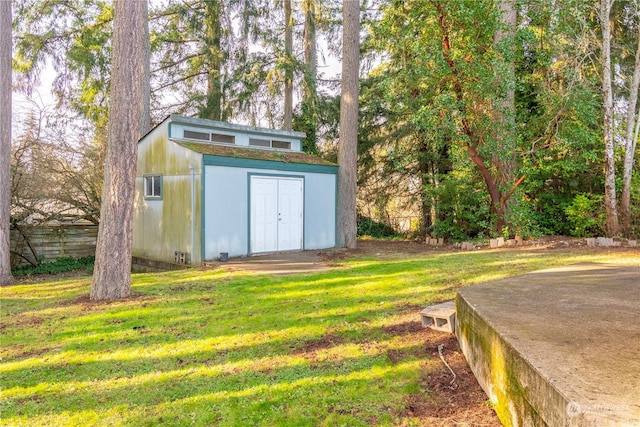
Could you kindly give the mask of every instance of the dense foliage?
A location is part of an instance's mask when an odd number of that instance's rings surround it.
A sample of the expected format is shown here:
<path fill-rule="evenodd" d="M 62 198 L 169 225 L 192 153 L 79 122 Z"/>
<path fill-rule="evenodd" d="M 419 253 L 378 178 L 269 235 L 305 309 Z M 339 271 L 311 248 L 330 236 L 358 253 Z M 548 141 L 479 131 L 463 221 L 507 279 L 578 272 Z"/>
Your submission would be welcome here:
<path fill-rule="evenodd" d="M 640 236 L 640 200 L 637 175 L 638 103 L 634 103 L 640 71 L 638 48 L 640 29 L 640 4 L 633 0 L 615 0 L 609 13 L 613 95 L 614 171 L 605 160 L 603 105 L 603 37 L 599 5 L 577 0 L 404 0 L 362 0 L 362 18 L 358 147 L 358 211 L 364 216 L 399 230 L 398 223 L 410 224 L 411 233 L 461 240 L 478 236 L 556 234 L 590 235 L 610 233 L 606 220 L 613 214 L 600 209 L 605 200 L 605 172 L 616 175 L 616 192 L 621 206 L 621 234 Z M 330 73 L 331 56 L 339 56 L 342 26 L 339 1 L 247 2 L 165 0 L 152 3 L 150 18 L 152 119 L 155 123 L 171 112 L 287 129 L 291 98 L 293 129 L 305 132 L 304 150 L 335 160 L 339 141 L 339 77 Z M 57 76 L 52 86 L 58 101 L 55 114 L 58 136 L 66 130 L 65 144 L 40 129 L 52 129 L 51 111 L 43 111 L 14 134 L 14 147 L 24 147 L 29 140 L 31 153 L 47 153 L 47 162 L 61 166 L 35 177 L 35 165 L 45 156 L 14 155 L 14 204 L 20 202 L 23 217 L 43 198 L 48 202 L 57 197 L 44 187 L 24 188 L 24 175 L 42 181 L 70 183 L 60 195 L 63 207 L 80 210 L 79 215 L 96 222 L 101 176 L 83 176 L 82 171 L 101 171 L 108 108 L 111 60 L 112 4 L 103 0 L 75 0 L 60 2 L 21 0 L 14 5 L 15 69 L 18 89 L 32 94 L 44 70 L 53 67 Z M 80 127 L 72 118 L 83 118 Z"/>
<path fill-rule="evenodd" d="M 363 81 L 360 154 L 361 209 L 384 221 L 395 205 L 419 218 L 418 232 L 459 240 L 489 234 L 524 235 L 547 234 L 597 235 L 607 232 L 602 207 L 604 188 L 604 158 L 600 55 L 597 6 L 571 0 L 509 2 L 412 0 L 382 2 L 379 15 L 368 21 L 367 54 L 378 61 Z M 624 143 L 625 108 L 637 108 L 625 102 L 630 98 L 629 87 L 640 26 L 637 2 L 616 1 L 610 19 L 615 30 L 613 52 L 616 86 L 614 95 L 620 110 L 616 118 L 618 174 L 622 173 L 622 160 L 625 150 L 634 150 L 630 142 Z M 639 235 L 637 187 L 632 197 L 633 221 L 625 234 Z M 504 19 L 510 8 L 517 17 L 515 25 Z"/>
<path fill-rule="evenodd" d="M 401 236 L 400 234 L 390 226 L 384 222 L 376 221 L 368 217 L 357 215 L 357 236 L 362 237 L 384 238 Z"/>

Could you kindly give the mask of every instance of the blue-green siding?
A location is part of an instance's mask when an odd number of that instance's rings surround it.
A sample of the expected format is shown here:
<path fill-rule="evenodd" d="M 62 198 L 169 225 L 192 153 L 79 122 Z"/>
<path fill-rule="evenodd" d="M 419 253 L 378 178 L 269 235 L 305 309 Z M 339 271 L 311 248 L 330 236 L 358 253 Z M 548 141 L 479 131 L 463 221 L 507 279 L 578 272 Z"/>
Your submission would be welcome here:
<path fill-rule="evenodd" d="M 203 255 L 205 260 L 211 260 L 219 257 L 220 252 L 228 252 L 230 257 L 250 255 L 249 240 L 249 204 L 250 178 L 251 174 L 304 178 L 303 249 L 321 249 L 335 246 L 335 226 L 336 174 L 276 170 L 272 169 L 220 166 L 204 166 L 204 183 L 206 190 L 204 208 L 204 227 L 203 238 L 205 250 Z"/>

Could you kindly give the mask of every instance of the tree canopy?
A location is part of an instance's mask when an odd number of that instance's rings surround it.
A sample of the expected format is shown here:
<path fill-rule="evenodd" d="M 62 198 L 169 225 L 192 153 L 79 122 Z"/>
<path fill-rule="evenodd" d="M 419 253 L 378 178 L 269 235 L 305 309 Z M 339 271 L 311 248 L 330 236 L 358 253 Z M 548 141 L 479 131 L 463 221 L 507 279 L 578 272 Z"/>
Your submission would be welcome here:
<path fill-rule="evenodd" d="M 603 234 L 640 235 L 640 186 L 637 172 L 638 106 L 637 98 L 640 73 L 640 6 L 637 0 L 614 0 L 591 4 L 576 0 L 443 1 L 439 0 L 364 0 L 358 3 L 363 26 L 359 32 L 359 62 L 346 68 L 359 76 L 357 135 L 357 218 L 381 223 L 414 236 L 435 236 L 458 240 L 493 235 L 571 234 L 580 236 Z M 342 57 L 342 2 L 309 0 L 295 1 L 152 1 L 149 13 L 151 123 L 157 123 L 170 112 L 306 132 L 305 150 L 337 162 L 340 116 L 341 75 L 330 71 L 350 58 Z M 20 0 L 13 3 L 15 89 L 30 94 L 37 87 L 41 73 L 52 69 L 56 72 L 53 88 L 58 116 L 81 119 L 83 126 L 72 129 L 83 134 L 72 149 L 45 136 L 41 146 L 49 155 L 61 157 L 68 182 L 78 182 L 64 197 L 89 211 L 100 204 L 101 179 L 94 177 L 85 183 L 70 176 L 82 164 L 103 165 L 112 76 L 113 4 L 103 0 L 72 0 L 61 2 Z M 14 150 L 31 130 L 25 125 L 14 136 Z M 56 182 L 63 182 L 62 167 L 51 167 Z M 38 157 L 21 157 L 21 168 Z"/>

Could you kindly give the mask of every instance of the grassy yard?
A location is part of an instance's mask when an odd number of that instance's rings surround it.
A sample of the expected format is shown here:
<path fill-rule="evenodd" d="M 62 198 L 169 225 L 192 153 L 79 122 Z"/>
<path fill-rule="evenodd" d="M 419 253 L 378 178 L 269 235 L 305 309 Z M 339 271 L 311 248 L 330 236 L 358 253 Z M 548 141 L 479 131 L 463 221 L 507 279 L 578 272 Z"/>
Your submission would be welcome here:
<path fill-rule="evenodd" d="M 336 262 L 336 269 L 319 273 L 290 276 L 270 276 L 214 269 L 133 275 L 133 297 L 123 302 L 93 303 L 88 300 L 90 277 L 57 278 L 40 283 L 25 283 L 0 289 L 1 305 L 0 425 L 95 425 L 306 426 L 435 425 L 439 413 L 447 417 L 443 424 L 472 425 L 472 418 L 462 412 L 438 411 L 428 414 L 415 410 L 417 400 L 447 405 L 426 380 L 444 369 L 434 344 L 448 343 L 447 357 L 457 357 L 449 336 L 420 328 L 418 313 L 422 307 L 453 298 L 457 288 L 539 269 L 585 261 L 616 262 L 640 266 L 639 252 L 571 248 L 567 250 L 531 249 L 465 252 L 426 249 L 423 254 L 361 252 Z"/>

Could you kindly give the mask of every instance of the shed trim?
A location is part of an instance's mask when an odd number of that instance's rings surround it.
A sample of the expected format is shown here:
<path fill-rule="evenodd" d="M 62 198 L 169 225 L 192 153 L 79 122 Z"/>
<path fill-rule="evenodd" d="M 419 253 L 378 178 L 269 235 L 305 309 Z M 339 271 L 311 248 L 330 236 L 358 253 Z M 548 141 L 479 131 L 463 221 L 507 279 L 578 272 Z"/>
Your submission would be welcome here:
<path fill-rule="evenodd" d="M 338 174 L 338 166 L 298 163 L 291 163 L 265 160 L 219 156 L 203 154 L 203 164 L 206 166 L 216 166 L 239 167 L 257 169 L 266 169 L 279 171 L 302 172 L 333 174 Z"/>
<path fill-rule="evenodd" d="M 200 222 L 201 235 L 200 244 L 200 261 L 201 265 L 205 260 L 206 250 L 206 229 L 205 231 L 206 223 L 206 211 L 205 213 L 206 205 L 206 183 L 205 172 L 206 170 L 204 160 L 204 156 L 202 156 L 201 165 L 201 183 L 200 187 L 201 193 L 201 202 L 200 213 L 201 211 Z"/>

